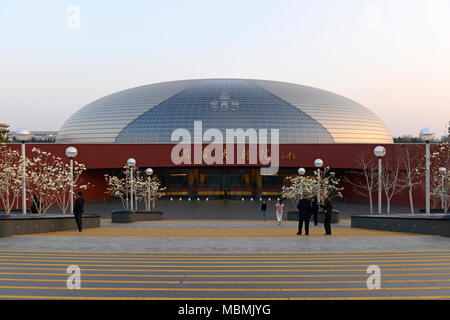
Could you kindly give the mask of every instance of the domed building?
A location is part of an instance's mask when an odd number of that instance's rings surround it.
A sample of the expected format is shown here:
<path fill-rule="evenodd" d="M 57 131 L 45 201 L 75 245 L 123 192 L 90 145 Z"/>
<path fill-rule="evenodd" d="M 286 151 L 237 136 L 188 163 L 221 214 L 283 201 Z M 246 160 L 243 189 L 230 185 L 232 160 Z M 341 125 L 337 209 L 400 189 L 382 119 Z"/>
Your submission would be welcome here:
<path fill-rule="evenodd" d="M 87 105 L 74 114 L 64 123 L 57 136 L 56 144 L 77 146 L 79 153 L 77 159 L 88 166 L 86 176 L 97 187 L 89 192 L 95 200 L 104 199 L 104 173 L 118 174 L 129 158 L 135 158 L 137 167 L 144 168 L 151 167 L 166 188 L 165 194 L 170 197 L 247 197 L 279 197 L 285 177 L 296 174 L 299 167 L 305 167 L 308 176 L 314 173 L 314 160 L 320 158 L 338 174 L 344 174 L 348 170 L 361 169 L 352 157 L 363 151 L 371 154 L 375 144 L 392 145 L 393 139 L 385 124 L 370 110 L 358 103 L 342 96 L 320 89 L 284 82 L 244 79 L 205 79 L 164 82 L 132 88 L 103 97 Z M 225 138 L 227 129 L 235 130 L 266 129 L 269 135 L 272 129 L 279 129 L 279 151 L 274 159 L 279 159 L 277 174 L 265 174 L 260 168 L 265 166 L 261 159 L 270 154 L 268 150 L 258 146 L 258 162 L 250 163 L 247 153 L 236 151 L 232 157 L 228 145 L 214 154 L 224 162 L 205 163 L 191 162 L 176 163 L 171 155 L 178 142 L 171 139 L 175 129 L 183 129 L 194 137 L 194 121 L 201 121 L 203 133 L 209 129 L 218 129 Z M 192 147 L 187 153 L 187 158 L 196 158 L 196 148 Z M 180 155 L 185 159 L 184 148 Z M 228 163 L 228 159 L 233 157 L 234 162 Z M 245 163 L 239 163 L 239 159 L 245 159 Z M 200 159 L 204 157 L 200 148 Z"/>
<path fill-rule="evenodd" d="M 225 130 L 230 128 L 255 129 L 279 129 L 279 144 L 375 143 L 392 143 L 393 139 L 385 124 L 371 111 L 358 103 L 339 95 L 323 90 L 295 84 L 275 81 L 240 79 L 206 79 L 204 80 L 187 80 L 158 83 L 133 88 L 118 92 L 99 99 L 87 105 L 74 114 L 64 123 L 57 136 L 56 143 L 76 143 L 171 144 L 171 133 L 178 128 L 184 128 L 193 132 L 194 121 L 202 121 L 203 129 L 215 128 L 221 130 L 225 136 Z"/>

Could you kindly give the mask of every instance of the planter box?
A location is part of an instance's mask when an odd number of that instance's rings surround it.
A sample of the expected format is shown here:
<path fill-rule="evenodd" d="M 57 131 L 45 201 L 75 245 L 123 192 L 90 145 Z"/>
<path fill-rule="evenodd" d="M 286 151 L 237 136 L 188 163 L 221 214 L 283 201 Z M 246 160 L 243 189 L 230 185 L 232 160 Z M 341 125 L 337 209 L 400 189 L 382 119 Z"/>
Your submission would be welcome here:
<path fill-rule="evenodd" d="M 417 233 L 431 235 L 438 235 L 448 237 L 450 237 L 450 215 L 439 215 L 437 214 L 428 216 L 424 215 L 359 215 L 351 216 L 351 226 L 355 228 L 361 228 L 381 230 L 389 231 L 402 232 Z"/>
<path fill-rule="evenodd" d="M 28 234 L 72 230 L 77 230 L 77 225 L 73 215 L 35 215 L 37 214 L 29 215 L 22 215 L 11 214 L 7 215 L 0 215 L 0 237 Z M 94 215 L 83 215 L 82 220 L 83 228 L 96 228 L 100 227 L 100 216 Z"/>
<path fill-rule="evenodd" d="M 287 220 L 298 221 L 298 211 L 289 211 L 288 213 Z M 339 223 L 340 221 L 340 213 L 338 210 L 334 210 L 334 211 L 331 222 L 333 224 Z M 325 217 L 321 210 L 318 214 L 318 219 L 319 223 L 323 223 Z M 314 220 L 313 219 L 311 215 L 310 221 Z"/>
<path fill-rule="evenodd" d="M 431 210 L 430 208 L 430 213 L 442 213 L 440 214 L 444 213 L 444 209 L 440 208 L 432 208 Z M 426 213 L 426 209 L 421 209 L 420 208 L 419 213 Z"/>
<path fill-rule="evenodd" d="M 148 221 L 163 220 L 163 212 L 159 211 L 141 212 L 135 212 L 128 210 L 113 210 L 112 213 L 112 223 L 130 223 L 138 221 Z"/>

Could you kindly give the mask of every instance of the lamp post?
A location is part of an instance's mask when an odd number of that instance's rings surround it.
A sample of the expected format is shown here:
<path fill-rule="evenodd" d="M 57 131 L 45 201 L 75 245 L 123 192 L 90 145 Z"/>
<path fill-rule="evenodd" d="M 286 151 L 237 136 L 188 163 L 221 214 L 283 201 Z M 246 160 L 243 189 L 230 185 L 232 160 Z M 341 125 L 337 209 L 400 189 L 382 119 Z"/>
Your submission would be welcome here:
<path fill-rule="evenodd" d="M 420 132 L 420 137 L 426 144 L 426 214 L 429 215 L 430 213 L 430 147 L 429 142 L 435 137 L 435 133 L 434 133 L 429 129 L 431 128 L 423 128 Z"/>
<path fill-rule="evenodd" d="M 66 148 L 65 152 L 66 156 L 70 159 L 70 192 L 69 196 L 70 206 L 70 213 L 73 214 L 74 205 L 73 200 L 74 193 L 73 192 L 74 185 L 73 178 L 73 159 L 77 156 L 78 152 L 76 148 L 71 146 L 67 148 Z"/>
<path fill-rule="evenodd" d="M 134 168 L 136 164 L 136 160 L 134 158 L 130 158 L 127 160 L 127 164 L 130 168 L 130 208 L 133 212 L 134 208 L 133 194 L 134 190 L 134 183 L 133 168 Z"/>
<path fill-rule="evenodd" d="M 445 182 L 446 171 L 447 171 L 445 167 L 441 167 L 439 168 L 439 172 L 441 175 L 441 186 L 442 190 L 441 197 L 441 205 L 444 212 L 445 213 L 446 204 L 444 199 L 445 187 Z"/>
<path fill-rule="evenodd" d="M 306 172 L 307 171 L 303 168 L 299 168 L 298 170 L 298 174 L 300 175 L 301 178 Z M 300 195 L 302 199 L 303 197 L 303 186 L 302 179 L 300 179 Z"/>
<path fill-rule="evenodd" d="M 148 206 L 147 211 L 150 211 L 151 207 L 151 177 L 153 173 L 153 169 L 151 168 L 147 168 L 145 171 L 148 177 Z"/>
<path fill-rule="evenodd" d="M 25 179 L 26 171 L 26 167 L 25 160 L 26 162 L 25 149 L 25 142 L 29 141 L 31 139 L 31 135 L 30 131 L 26 129 L 20 128 L 15 131 L 15 135 L 17 142 L 18 140 L 21 144 L 21 148 L 22 170 L 22 214 L 26 214 L 26 177 Z"/>
<path fill-rule="evenodd" d="M 320 188 L 320 167 L 324 166 L 323 165 L 323 163 L 322 159 L 316 159 L 314 162 L 315 167 L 318 168 L 317 171 L 317 181 L 318 185 L 317 198 L 319 204 L 321 203 Z"/>
<path fill-rule="evenodd" d="M 382 157 L 384 157 L 386 153 L 386 149 L 382 146 L 378 146 L 374 148 L 374 154 L 378 159 L 378 214 L 382 215 L 382 175 L 381 177 L 382 169 Z"/>

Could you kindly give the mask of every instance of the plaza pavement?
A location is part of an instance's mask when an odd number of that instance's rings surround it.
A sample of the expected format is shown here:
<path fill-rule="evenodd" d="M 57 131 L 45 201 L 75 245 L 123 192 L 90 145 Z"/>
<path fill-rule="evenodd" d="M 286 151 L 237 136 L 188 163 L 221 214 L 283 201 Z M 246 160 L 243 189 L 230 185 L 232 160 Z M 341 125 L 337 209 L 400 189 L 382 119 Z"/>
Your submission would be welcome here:
<path fill-rule="evenodd" d="M 244 201 L 238 199 L 232 200 L 213 200 L 205 201 L 205 197 L 201 197 L 199 202 L 194 198 L 189 202 L 185 197 L 181 201 L 175 196 L 173 201 L 166 199 L 157 200 L 156 210 L 164 211 L 164 220 L 229 220 L 233 221 L 242 220 L 262 220 L 262 216 L 260 210 L 261 203 L 258 198 L 251 201 L 246 197 Z M 102 201 L 88 202 L 85 206 L 85 212 L 99 215 L 105 218 L 111 218 L 111 210 L 123 208 L 120 201 L 116 199 Z M 366 203 L 354 202 L 335 199 L 333 201 L 335 208 L 341 212 L 341 217 L 348 220 L 352 214 L 369 214 L 369 205 Z M 272 197 L 270 201 L 266 197 L 267 205 L 267 216 L 271 219 L 275 219 L 275 211 L 276 197 Z M 409 207 L 392 205 L 391 209 L 391 213 L 409 213 Z M 288 211 L 295 211 L 297 210 L 290 200 L 284 200 L 285 208 L 285 217 Z M 49 213 L 59 213 L 59 207 L 54 207 L 49 209 Z M 138 207 L 143 211 L 143 205 L 139 202 Z M 387 211 L 383 205 L 383 212 Z M 373 210 L 377 210 L 375 204 Z M 415 208 L 417 213 L 419 208 Z"/>
<path fill-rule="evenodd" d="M 286 221 L 279 227 L 271 215 L 269 221 L 262 221 L 260 216 L 250 220 L 246 214 L 238 219 L 223 219 L 228 213 L 216 215 L 217 219 L 199 220 L 203 213 L 197 213 L 194 219 L 177 219 L 173 216 L 167 220 L 126 224 L 112 224 L 106 209 L 100 228 L 86 229 L 82 232 L 66 231 L 0 238 L 0 299 L 180 299 L 354 299 L 450 299 L 450 238 L 434 236 L 351 228 L 349 218 L 333 226 L 333 236 L 325 236 L 323 226 L 311 227 L 309 236 L 297 236 L 297 222 Z M 66 286 L 67 274 L 66 269 L 71 264 L 81 268 L 81 290 L 69 290 Z M 381 268 L 381 289 L 371 290 L 367 288 L 367 268 L 372 264 Z"/>
<path fill-rule="evenodd" d="M 284 222 L 280 227 L 273 221 L 163 221 L 114 224 L 103 218 L 101 228 L 86 229 L 81 233 L 69 231 L 8 237 L 0 239 L 0 299 L 204 299 L 208 300 L 221 299 L 450 299 L 450 238 L 350 228 L 348 220 L 334 226 L 332 236 L 323 236 L 323 226 L 312 227 L 309 236 L 296 236 L 296 222 Z M 368 290 L 366 284 L 368 275 L 366 271 L 369 265 L 377 265 L 381 268 L 382 288 L 378 290 Z M 81 290 L 69 290 L 66 286 L 68 265 L 78 265 L 81 270 Z"/>

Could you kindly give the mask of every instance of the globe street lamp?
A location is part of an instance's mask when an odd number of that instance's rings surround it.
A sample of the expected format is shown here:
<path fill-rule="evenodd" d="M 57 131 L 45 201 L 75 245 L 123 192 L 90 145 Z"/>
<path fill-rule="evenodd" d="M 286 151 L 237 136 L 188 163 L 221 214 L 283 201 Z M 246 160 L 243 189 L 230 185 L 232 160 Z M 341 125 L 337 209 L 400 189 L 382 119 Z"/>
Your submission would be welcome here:
<path fill-rule="evenodd" d="M 21 142 L 21 148 L 22 170 L 22 213 L 26 215 L 26 181 L 25 177 L 26 173 L 26 167 L 25 160 L 26 162 L 25 151 L 25 142 L 29 141 L 31 138 L 31 133 L 30 131 L 26 129 L 21 128 L 16 130 L 14 135 L 17 141 Z"/>
<path fill-rule="evenodd" d="M 151 168 L 147 168 L 145 171 L 148 177 L 148 204 L 147 211 L 150 211 L 151 205 L 150 207 L 151 195 L 151 177 L 153 173 L 153 169 Z"/>
<path fill-rule="evenodd" d="M 386 149 L 382 146 L 378 146 L 374 148 L 374 154 L 378 159 L 378 214 L 382 215 L 382 179 L 381 175 L 382 165 L 382 157 L 384 157 L 386 153 Z"/>
<path fill-rule="evenodd" d="M 300 195 L 302 199 L 303 197 L 303 184 L 302 179 L 300 179 Z M 299 168 L 298 171 L 298 173 L 300 176 L 301 177 L 306 173 L 306 170 L 303 168 Z"/>
<path fill-rule="evenodd" d="M 317 198 L 319 204 L 321 203 L 320 188 L 320 167 L 324 166 L 323 165 L 323 161 L 320 159 L 316 159 L 314 162 L 315 167 L 318 168 L 317 171 L 317 181 L 318 185 Z"/>
<path fill-rule="evenodd" d="M 73 182 L 73 160 L 78 154 L 78 152 L 76 148 L 71 146 L 67 148 L 66 148 L 65 152 L 66 156 L 70 159 L 70 194 L 69 198 L 70 202 L 70 213 L 73 214 L 74 205 L 73 200 L 74 193 L 73 192 L 74 183 Z"/>
<path fill-rule="evenodd" d="M 429 142 L 435 137 L 435 133 L 434 133 L 429 129 L 431 128 L 423 128 L 420 132 L 420 137 L 426 144 L 426 214 L 429 215 L 430 213 L 430 149 Z"/>
<path fill-rule="evenodd" d="M 127 160 L 127 164 L 130 168 L 130 208 L 133 212 L 134 208 L 133 195 L 134 187 L 134 183 L 133 168 L 134 168 L 136 164 L 136 160 L 134 158 L 130 158 Z"/>
<path fill-rule="evenodd" d="M 441 186 L 442 190 L 441 199 L 441 205 L 443 210 L 445 211 L 446 204 L 444 198 L 445 189 L 445 185 L 444 180 L 445 182 L 446 171 L 447 171 L 445 167 L 441 167 L 439 168 L 439 172 L 441 175 Z"/>

